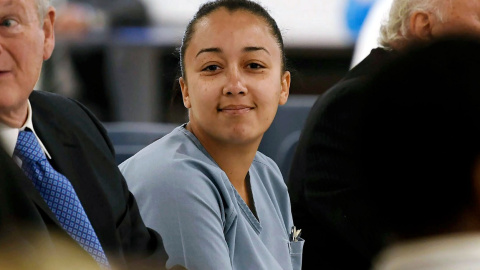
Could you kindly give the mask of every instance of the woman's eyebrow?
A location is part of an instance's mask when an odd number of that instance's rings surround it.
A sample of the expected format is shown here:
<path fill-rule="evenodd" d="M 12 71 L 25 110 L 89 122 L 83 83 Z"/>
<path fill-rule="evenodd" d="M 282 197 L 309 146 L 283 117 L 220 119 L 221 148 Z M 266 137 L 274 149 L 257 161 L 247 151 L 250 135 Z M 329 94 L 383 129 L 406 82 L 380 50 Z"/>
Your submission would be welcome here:
<path fill-rule="evenodd" d="M 223 51 L 219 48 L 213 47 L 214 48 L 209 48 L 201 49 L 196 55 L 197 58 L 200 54 L 210 52 L 220 53 Z"/>
<path fill-rule="evenodd" d="M 220 48 L 216 47 L 211 47 L 213 48 L 209 48 L 201 49 L 196 55 L 197 58 L 200 54 L 210 52 L 218 53 L 222 53 L 223 52 Z M 243 50 L 243 52 L 264 51 L 270 55 L 269 51 L 265 48 L 264 47 L 248 46 L 250 47 L 245 47 Z"/>
<path fill-rule="evenodd" d="M 269 51 L 266 48 L 262 47 L 258 47 L 252 46 L 250 47 L 246 47 L 242 50 L 245 52 L 259 51 L 262 50 L 266 52 L 266 53 L 270 55 Z"/>

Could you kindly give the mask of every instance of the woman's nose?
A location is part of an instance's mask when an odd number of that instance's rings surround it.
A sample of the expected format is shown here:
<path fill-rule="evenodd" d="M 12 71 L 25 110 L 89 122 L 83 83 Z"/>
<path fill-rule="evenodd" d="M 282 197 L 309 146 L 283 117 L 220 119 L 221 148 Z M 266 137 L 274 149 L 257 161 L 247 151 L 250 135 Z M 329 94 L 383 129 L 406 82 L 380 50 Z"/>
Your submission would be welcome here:
<path fill-rule="evenodd" d="M 226 95 L 236 95 L 240 94 L 244 95 L 248 93 L 247 87 L 246 87 L 241 74 L 239 70 L 237 69 L 233 69 L 227 73 L 227 80 L 228 80 L 224 88 L 223 89 L 223 94 Z"/>

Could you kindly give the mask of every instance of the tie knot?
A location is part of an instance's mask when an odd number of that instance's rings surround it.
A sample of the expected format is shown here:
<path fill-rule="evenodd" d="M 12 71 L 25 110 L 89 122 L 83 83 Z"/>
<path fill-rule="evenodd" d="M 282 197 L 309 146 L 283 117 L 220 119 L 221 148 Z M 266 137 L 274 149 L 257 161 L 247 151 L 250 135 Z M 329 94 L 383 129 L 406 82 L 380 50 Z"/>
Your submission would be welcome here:
<path fill-rule="evenodd" d="M 18 137 L 14 152 L 14 154 L 18 156 L 22 161 L 27 163 L 45 160 L 46 158 L 38 142 L 34 133 L 28 130 L 20 131 Z"/>

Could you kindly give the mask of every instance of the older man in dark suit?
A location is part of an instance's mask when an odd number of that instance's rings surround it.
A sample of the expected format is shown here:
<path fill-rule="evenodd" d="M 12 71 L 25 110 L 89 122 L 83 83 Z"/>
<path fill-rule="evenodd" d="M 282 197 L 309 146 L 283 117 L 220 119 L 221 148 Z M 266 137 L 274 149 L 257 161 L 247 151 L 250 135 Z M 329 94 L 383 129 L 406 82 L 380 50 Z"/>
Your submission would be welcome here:
<path fill-rule="evenodd" d="M 51 234 L 58 232 L 67 236 L 84 251 L 102 267 L 120 269 L 137 269 L 142 267 L 163 269 L 166 255 L 159 235 L 145 226 L 140 216 L 136 203 L 115 163 L 112 145 L 99 121 L 82 105 L 73 100 L 45 92 L 32 90 L 39 76 L 43 61 L 49 59 L 54 47 L 54 30 L 55 10 L 47 0 L 0 0 L 1 23 L 0 28 L 0 141 L 4 150 L 22 169 L 26 176 L 13 186 L 11 191 L 17 194 L 16 199 L 23 202 L 18 209 L 18 203 L 6 205 L 2 203 L 2 211 L 11 217 L 10 222 L 31 225 L 31 230 Z M 2 175 L 2 181 L 11 179 Z M 18 178 L 18 171 L 12 174 Z M 28 209 L 27 213 L 20 209 Z"/>

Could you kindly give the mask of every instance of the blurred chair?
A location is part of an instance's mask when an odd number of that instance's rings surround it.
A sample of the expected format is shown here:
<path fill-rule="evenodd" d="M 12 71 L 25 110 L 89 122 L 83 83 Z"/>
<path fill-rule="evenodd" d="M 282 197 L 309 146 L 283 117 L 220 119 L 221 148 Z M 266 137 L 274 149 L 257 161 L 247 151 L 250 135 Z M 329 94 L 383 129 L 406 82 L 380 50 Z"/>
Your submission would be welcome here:
<path fill-rule="evenodd" d="M 307 118 L 311 108 L 317 99 L 318 95 L 291 95 L 285 105 L 279 107 L 278 111 L 272 124 L 265 134 L 259 147 L 259 151 L 273 159 L 279 167 L 286 182 L 287 180 L 291 164 L 302 129 Z"/>
<path fill-rule="evenodd" d="M 103 124 L 106 129 L 115 149 L 117 165 L 130 157 L 149 144 L 169 133 L 178 126 L 178 124 L 168 123 L 158 123 L 136 122 L 105 122 Z"/>

